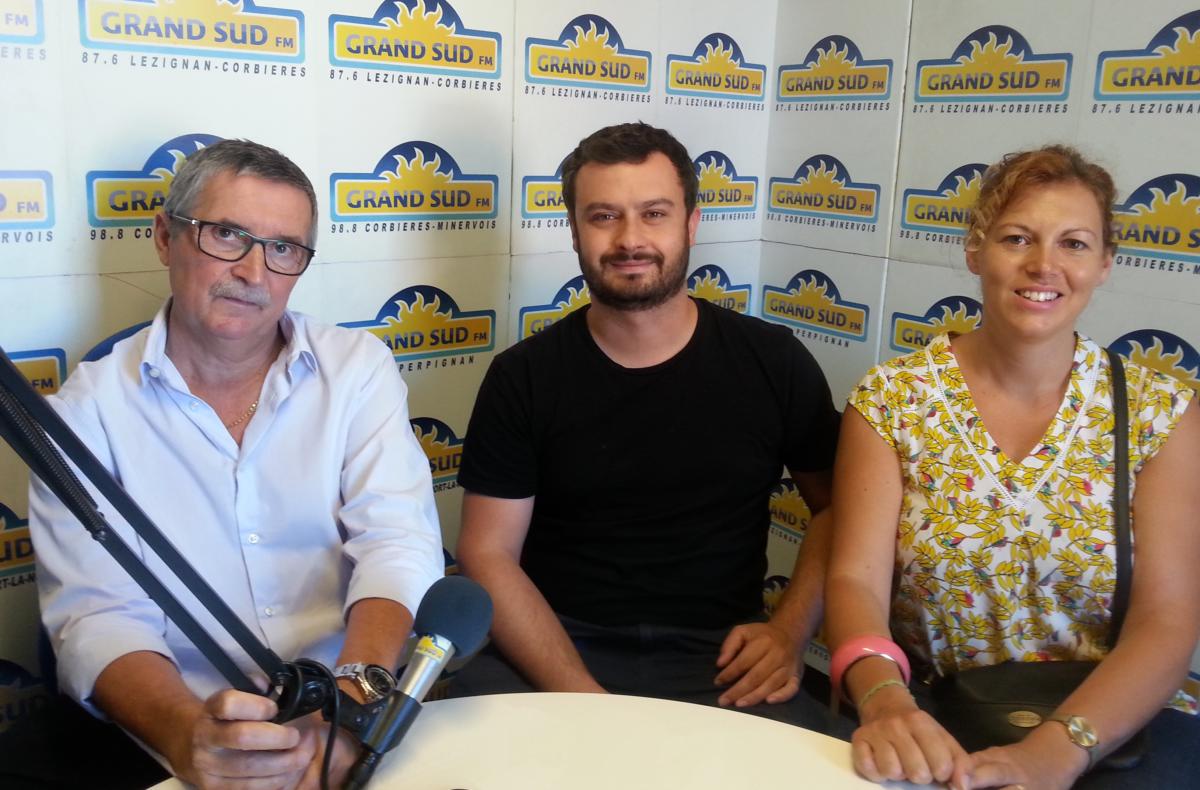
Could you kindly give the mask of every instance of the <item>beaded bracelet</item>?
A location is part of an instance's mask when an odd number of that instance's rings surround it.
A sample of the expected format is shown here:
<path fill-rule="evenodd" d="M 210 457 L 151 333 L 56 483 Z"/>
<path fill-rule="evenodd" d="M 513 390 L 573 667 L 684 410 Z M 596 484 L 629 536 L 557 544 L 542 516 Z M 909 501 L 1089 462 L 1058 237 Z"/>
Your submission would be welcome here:
<path fill-rule="evenodd" d="M 862 697 L 857 704 L 856 707 L 860 712 L 869 700 L 878 692 L 888 687 L 895 686 L 901 687 L 907 689 L 907 685 L 902 681 L 894 678 L 890 678 L 882 681 L 871 687 Z"/>

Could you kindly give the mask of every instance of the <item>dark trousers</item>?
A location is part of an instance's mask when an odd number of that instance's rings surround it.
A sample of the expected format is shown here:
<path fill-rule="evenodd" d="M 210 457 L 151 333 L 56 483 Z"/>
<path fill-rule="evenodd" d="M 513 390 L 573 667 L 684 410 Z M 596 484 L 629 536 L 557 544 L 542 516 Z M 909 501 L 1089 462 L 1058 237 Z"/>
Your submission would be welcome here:
<path fill-rule="evenodd" d="M 76 790 L 80 788 L 98 788 L 102 790 L 140 790 L 168 779 L 168 773 L 117 726 L 95 719 L 72 700 L 58 695 L 49 705 L 21 719 L 0 736 L 0 788 L 7 790 Z"/>
<path fill-rule="evenodd" d="M 652 697 L 715 706 L 722 690 L 712 683 L 718 672 L 716 658 L 729 629 L 699 629 L 651 625 L 617 626 L 599 626 L 560 616 L 562 623 L 589 671 L 599 684 L 612 693 Z M 448 697 L 463 697 L 484 694 L 527 692 L 536 690 L 490 645 L 462 668 L 449 683 Z M 830 715 L 827 707 L 802 688 L 791 701 L 774 705 L 762 704 L 738 710 L 843 738 L 847 738 L 853 726 Z"/>

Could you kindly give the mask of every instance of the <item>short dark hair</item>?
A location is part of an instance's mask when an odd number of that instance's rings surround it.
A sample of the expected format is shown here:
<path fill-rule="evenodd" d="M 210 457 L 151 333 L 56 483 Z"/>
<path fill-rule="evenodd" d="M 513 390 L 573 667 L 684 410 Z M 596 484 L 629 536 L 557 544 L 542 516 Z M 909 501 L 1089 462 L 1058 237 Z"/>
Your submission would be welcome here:
<path fill-rule="evenodd" d="M 249 175 L 295 187 L 307 195 L 311 208 L 311 222 L 308 245 L 313 247 L 317 230 L 318 213 L 316 195 L 311 182 L 306 175 L 294 162 L 274 148 L 247 140 L 224 139 L 193 152 L 178 169 L 163 205 L 163 211 L 169 215 L 190 215 L 195 204 L 212 177 L 223 172 L 231 172 L 235 175 Z"/>
<path fill-rule="evenodd" d="M 575 203 L 575 181 L 579 171 L 585 164 L 594 163 L 606 165 L 624 163 L 642 163 L 654 152 L 663 153 L 675 167 L 683 190 L 686 211 L 689 215 L 697 203 L 698 181 L 692 160 L 683 144 L 665 130 L 640 122 L 605 127 L 584 138 L 563 162 L 561 172 L 563 200 L 573 222 Z"/>

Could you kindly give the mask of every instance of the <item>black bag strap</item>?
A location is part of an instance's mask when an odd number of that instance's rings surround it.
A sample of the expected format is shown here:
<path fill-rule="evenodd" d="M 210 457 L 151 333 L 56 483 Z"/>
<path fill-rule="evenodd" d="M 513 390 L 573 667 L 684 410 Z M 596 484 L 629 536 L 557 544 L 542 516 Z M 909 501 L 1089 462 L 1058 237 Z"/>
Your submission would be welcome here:
<path fill-rule="evenodd" d="M 1116 579 L 1111 610 L 1111 621 L 1108 639 L 1108 648 L 1113 648 L 1117 642 L 1127 611 L 1132 583 L 1132 556 L 1130 522 L 1128 423 L 1128 404 L 1126 382 L 1123 363 L 1119 355 L 1109 347 L 1106 351 L 1109 360 L 1114 420 L 1114 479 L 1113 498 L 1114 524 L 1117 551 L 1116 566 Z"/>

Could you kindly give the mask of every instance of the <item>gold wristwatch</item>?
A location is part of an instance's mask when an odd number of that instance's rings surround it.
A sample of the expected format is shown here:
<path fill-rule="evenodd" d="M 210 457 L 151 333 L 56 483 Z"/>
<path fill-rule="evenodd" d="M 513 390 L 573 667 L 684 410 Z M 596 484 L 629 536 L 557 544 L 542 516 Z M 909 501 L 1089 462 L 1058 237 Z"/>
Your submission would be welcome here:
<path fill-rule="evenodd" d="M 1078 715 L 1054 714 L 1047 717 L 1046 721 L 1057 721 L 1065 725 L 1069 739 L 1073 743 L 1086 751 L 1088 756 L 1088 770 L 1092 768 L 1098 753 L 1097 748 L 1099 744 L 1099 739 L 1095 729 L 1087 719 Z"/>

